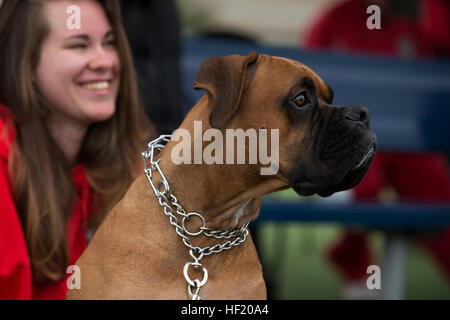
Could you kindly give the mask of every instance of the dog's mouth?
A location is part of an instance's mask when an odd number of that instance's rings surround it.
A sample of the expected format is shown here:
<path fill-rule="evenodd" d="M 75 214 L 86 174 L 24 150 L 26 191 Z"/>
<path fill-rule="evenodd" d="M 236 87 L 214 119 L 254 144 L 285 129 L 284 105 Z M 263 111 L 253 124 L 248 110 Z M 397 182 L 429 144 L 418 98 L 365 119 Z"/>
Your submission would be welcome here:
<path fill-rule="evenodd" d="M 327 197 L 334 193 L 351 189 L 357 186 L 361 181 L 364 177 L 369 168 L 372 161 L 375 155 L 375 148 L 365 155 L 361 161 L 351 170 L 344 177 L 339 183 L 331 187 L 325 188 L 317 192 L 318 196 Z"/>
<path fill-rule="evenodd" d="M 325 177 L 314 179 L 299 179 L 300 182 L 296 182 L 291 184 L 294 190 L 301 196 L 310 196 L 316 194 L 322 197 L 328 197 L 334 193 L 354 188 L 360 183 L 368 170 L 376 152 L 376 144 L 372 143 L 368 148 L 366 152 L 362 153 L 362 156 L 352 165 L 348 166 L 347 173 L 337 180 L 331 181 Z"/>

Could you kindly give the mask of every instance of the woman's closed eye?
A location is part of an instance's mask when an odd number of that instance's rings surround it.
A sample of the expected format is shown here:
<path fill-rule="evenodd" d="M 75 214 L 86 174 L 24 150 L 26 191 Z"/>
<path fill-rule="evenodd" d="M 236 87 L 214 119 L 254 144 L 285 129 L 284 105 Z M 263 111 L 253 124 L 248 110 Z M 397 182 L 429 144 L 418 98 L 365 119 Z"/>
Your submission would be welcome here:
<path fill-rule="evenodd" d="M 70 43 L 66 45 L 66 48 L 69 49 L 86 49 L 88 46 L 88 44 L 84 42 L 78 42 L 76 43 Z"/>
<path fill-rule="evenodd" d="M 108 40 L 104 42 L 104 46 L 110 46 L 115 47 L 116 45 L 116 41 L 115 39 L 111 39 L 109 40 Z"/>

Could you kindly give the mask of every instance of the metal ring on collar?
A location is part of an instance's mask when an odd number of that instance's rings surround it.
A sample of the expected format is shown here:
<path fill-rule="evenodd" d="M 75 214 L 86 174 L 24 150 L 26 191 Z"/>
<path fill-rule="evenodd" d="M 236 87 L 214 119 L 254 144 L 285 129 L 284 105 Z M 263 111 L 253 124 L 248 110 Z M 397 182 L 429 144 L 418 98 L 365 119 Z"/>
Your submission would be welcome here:
<path fill-rule="evenodd" d="M 193 259 L 194 259 L 196 263 L 200 263 L 198 262 L 203 258 L 204 254 L 205 253 L 201 252 L 201 248 L 199 247 L 194 247 L 193 249 L 189 250 L 189 253 Z M 199 252 L 199 256 L 197 257 L 195 256 L 194 251 L 198 251 Z"/>
<path fill-rule="evenodd" d="M 189 299 L 194 300 L 201 300 L 201 297 L 198 295 L 201 288 L 199 285 L 199 280 L 197 279 L 193 280 L 195 281 L 196 285 L 198 285 L 196 288 L 195 286 L 195 293 L 192 293 L 191 287 L 192 286 L 188 284 L 187 287 L 187 294 Z"/>
<path fill-rule="evenodd" d="M 201 287 L 205 285 L 208 279 L 208 272 L 206 268 L 202 265 L 200 263 L 194 262 L 189 262 L 187 263 L 186 263 L 183 269 L 183 273 L 185 278 L 189 285 L 196 288 Z M 201 267 L 203 272 L 203 278 L 200 282 L 196 281 L 195 283 L 192 279 L 191 280 L 188 274 L 188 270 L 191 265 L 195 268 L 197 268 Z"/>
<path fill-rule="evenodd" d="M 170 190 L 169 186 L 167 182 L 167 181 L 164 180 L 160 180 L 157 184 L 156 189 L 159 194 L 163 194 L 168 191 Z M 164 190 L 161 190 L 161 186 L 165 187 L 164 188 Z"/>
<path fill-rule="evenodd" d="M 196 236 L 200 235 L 205 227 L 206 223 L 204 218 L 201 214 L 194 212 L 189 212 L 182 220 L 182 226 L 184 230 L 187 234 L 192 236 Z M 202 221 L 202 225 L 197 232 L 192 232 L 188 231 L 185 225 L 185 221 L 188 220 L 189 220 L 190 216 L 195 216 L 199 217 Z"/>

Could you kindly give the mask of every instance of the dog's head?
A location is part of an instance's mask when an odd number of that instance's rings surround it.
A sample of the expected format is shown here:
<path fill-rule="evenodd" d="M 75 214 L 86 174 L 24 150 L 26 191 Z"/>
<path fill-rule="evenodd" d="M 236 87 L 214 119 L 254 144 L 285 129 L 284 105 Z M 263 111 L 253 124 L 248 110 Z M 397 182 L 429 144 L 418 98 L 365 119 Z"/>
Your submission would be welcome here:
<path fill-rule="evenodd" d="M 304 64 L 284 58 L 253 53 L 247 56 L 234 55 L 208 59 L 202 65 L 194 84 L 194 88 L 206 90 L 211 106 L 209 122 L 213 128 L 221 129 L 230 128 L 279 130 L 279 170 L 277 174 L 285 178 L 298 194 L 304 195 L 318 194 L 322 196 L 328 196 L 335 192 L 353 188 L 360 182 L 368 169 L 376 151 L 376 137 L 370 126 L 368 108 L 361 106 L 332 106 L 333 92 L 322 79 Z"/>

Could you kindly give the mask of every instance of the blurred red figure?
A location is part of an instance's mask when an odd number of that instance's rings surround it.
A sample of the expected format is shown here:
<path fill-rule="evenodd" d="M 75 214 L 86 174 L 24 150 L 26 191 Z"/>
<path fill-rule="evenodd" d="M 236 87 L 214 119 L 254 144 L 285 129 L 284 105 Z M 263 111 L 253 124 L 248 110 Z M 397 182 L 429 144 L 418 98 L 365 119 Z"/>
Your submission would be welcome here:
<path fill-rule="evenodd" d="M 382 1 L 347 0 L 339 4 L 324 14 L 310 30 L 305 44 L 306 48 L 389 56 L 404 58 L 429 58 L 439 56 L 450 56 L 450 11 L 449 2 L 443 0 L 403 1 L 388 0 Z M 354 190 L 355 201 L 368 200 L 377 200 L 381 190 L 387 186 L 394 188 L 400 200 L 423 202 L 450 202 L 450 181 L 446 156 L 438 153 L 408 153 L 378 152 L 365 178 Z M 371 263 L 371 259 L 366 234 L 360 231 L 347 230 L 340 242 L 332 247 L 329 252 L 329 258 L 339 268 L 347 282 L 357 282 L 367 278 L 366 270 Z M 450 280 L 450 229 L 448 229 L 437 239 L 422 242 L 439 262 Z M 381 29 L 369 30 L 365 24 L 371 14 L 366 13 L 367 6 L 377 4 L 381 10 Z"/>

